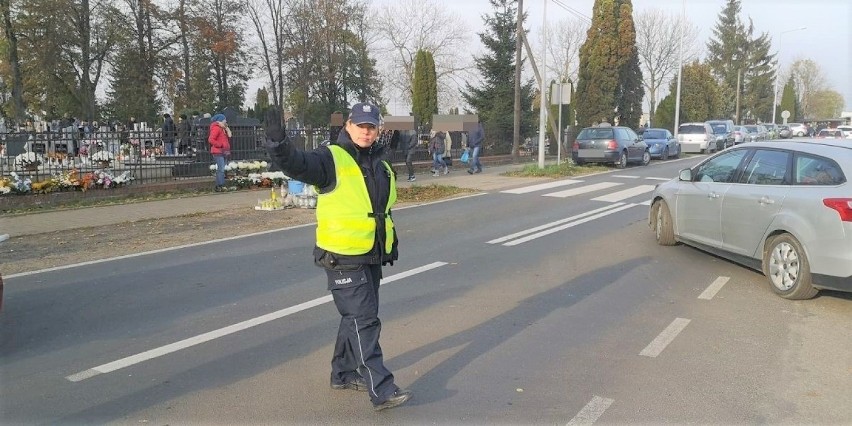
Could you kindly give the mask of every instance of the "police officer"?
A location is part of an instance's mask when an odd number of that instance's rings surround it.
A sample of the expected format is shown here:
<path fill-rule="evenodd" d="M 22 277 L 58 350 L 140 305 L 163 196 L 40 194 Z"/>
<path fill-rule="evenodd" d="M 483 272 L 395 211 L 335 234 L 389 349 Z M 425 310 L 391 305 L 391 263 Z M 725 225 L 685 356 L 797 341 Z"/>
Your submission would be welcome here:
<path fill-rule="evenodd" d="M 348 389 L 368 392 L 376 411 L 400 406 L 411 398 L 411 392 L 399 388 L 394 382 L 393 374 L 385 367 L 379 340 L 381 325 L 378 315 L 378 294 L 383 265 L 391 264 L 398 258 L 397 238 L 390 210 L 396 200 L 396 177 L 389 163 L 382 158 L 384 146 L 376 143 L 381 131 L 381 116 L 378 107 L 369 103 L 358 103 L 352 107 L 347 121 L 337 140 L 308 152 L 293 148 L 282 127 L 280 110 L 271 107 L 266 114 L 266 146 L 272 160 L 287 174 L 295 179 L 315 186 L 318 190 L 316 244 L 313 252 L 315 264 L 325 269 L 328 279 L 328 286 L 341 317 L 337 338 L 331 363 L 331 388 L 340 390 Z"/>

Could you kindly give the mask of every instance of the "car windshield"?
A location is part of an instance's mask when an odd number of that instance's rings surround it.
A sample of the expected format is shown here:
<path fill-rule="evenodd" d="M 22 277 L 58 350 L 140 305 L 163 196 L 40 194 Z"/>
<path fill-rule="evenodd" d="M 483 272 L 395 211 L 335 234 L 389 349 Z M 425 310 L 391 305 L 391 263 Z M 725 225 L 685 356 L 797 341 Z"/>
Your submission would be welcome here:
<path fill-rule="evenodd" d="M 586 128 L 581 131 L 577 138 L 578 139 L 586 140 L 591 139 L 614 139 L 613 134 L 613 128 Z"/>
<path fill-rule="evenodd" d="M 722 134 L 727 132 L 727 129 L 726 125 L 722 124 L 711 124 L 712 127 L 715 134 Z"/>
<path fill-rule="evenodd" d="M 666 139 L 666 135 L 665 131 L 661 130 L 646 130 L 643 134 L 643 138 L 646 139 Z"/>
<path fill-rule="evenodd" d="M 745 128 L 748 132 L 753 133 L 759 132 L 757 126 L 745 126 Z"/>
<path fill-rule="evenodd" d="M 702 125 L 683 125 L 679 127 L 679 133 L 684 134 L 701 134 L 705 133 L 705 127 Z"/>

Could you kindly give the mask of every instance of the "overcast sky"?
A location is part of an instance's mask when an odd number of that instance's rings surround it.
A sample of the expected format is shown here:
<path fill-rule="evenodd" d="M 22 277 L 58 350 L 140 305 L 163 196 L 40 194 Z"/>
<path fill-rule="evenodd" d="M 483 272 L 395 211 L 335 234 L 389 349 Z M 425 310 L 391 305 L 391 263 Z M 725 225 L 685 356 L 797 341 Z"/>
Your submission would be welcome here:
<path fill-rule="evenodd" d="M 852 17 L 852 0 L 742 0 L 741 20 L 752 19 L 757 34 L 768 32 L 772 39 L 773 51 L 777 51 L 780 43 L 781 72 L 797 59 L 811 59 L 818 63 L 832 89 L 842 94 L 845 100 L 845 111 L 852 111 Z M 726 0 L 633 0 L 634 12 L 650 9 L 658 9 L 678 13 L 684 9 L 688 19 L 699 28 L 698 43 L 703 46 L 711 36 L 719 14 L 726 4 Z M 433 0 L 445 7 L 446 11 L 463 16 L 471 26 L 471 54 L 481 54 L 482 50 L 477 34 L 483 30 L 482 15 L 492 12 L 489 0 Z M 537 33 L 543 24 L 544 4 L 547 1 L 547 19 L 548 25 L 573 17 L 572 13 L 551 0 L 523 0 L 527 13 L 532 42 L 538 40 Z M 586 17 L 591 17 L 594 0 L 558 0 Z M 371 0 L 374 7 L 390 4 L 396 0 Z M 802 27 L 806 30 L 786 32 L 779 44 L 779 33 Z"/>

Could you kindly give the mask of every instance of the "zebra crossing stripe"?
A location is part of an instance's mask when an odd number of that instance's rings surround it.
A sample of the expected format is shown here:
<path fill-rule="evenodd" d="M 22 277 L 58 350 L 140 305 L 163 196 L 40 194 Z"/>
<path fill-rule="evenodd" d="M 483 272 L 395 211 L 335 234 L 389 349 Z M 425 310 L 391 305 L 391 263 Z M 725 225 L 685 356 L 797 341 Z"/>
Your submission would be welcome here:
<path fill-rule="evenodd" d="M 612 202 L 616 202 L 653 191 L 655 187 L 654 185 L 638 185 L 638 186 L 624 190 L 608 194 L 591 199 L 597 201 Z"/>
<path fill-rule="evenodd" d="M 578 195 L 610 188 L 613 187 L 623 185 L 622 183 L 610 182 L 603 182 L 601 183 L 593 184 L 567 190 L 545 194 L 542 195 L 544 196 L 562 198 Z"/>
<path fill-rule="evenodd" d="M 573 180 L 569 179 L 567 180 L 563 180 L 534 185 L 525 187 L 501 191 L 501 193 L 514 194 L 522 194 L 532 192 L 564 186 L 570 185 L 583 182 L 584 181 L 578 180 Z"/>

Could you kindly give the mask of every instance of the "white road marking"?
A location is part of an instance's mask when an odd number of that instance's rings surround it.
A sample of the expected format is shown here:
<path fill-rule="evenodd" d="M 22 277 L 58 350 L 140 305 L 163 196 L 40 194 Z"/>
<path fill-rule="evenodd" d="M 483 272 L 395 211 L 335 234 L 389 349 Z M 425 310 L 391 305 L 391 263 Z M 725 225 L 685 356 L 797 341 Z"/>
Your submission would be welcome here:
<path fill-rule="evenodd" d="M 632 203 L 619 206 L 609 210 L 559 226 L 552 228 L 527 236 L 502 244 L 505 246 L 513 246 L 527 242 L 541 237 L 573 227 L 602 217 L 622 211 L 637 205 Z"/>
<path fill-rule="evenodd" d="M 513 234 L 492 240 L 486 242 L 489 244 L 497 244 L 519 237 L 568 222 L 597 213 L 598 213 L 623 204 L 621 203 L 617 203 L 615 204 L 599 208 L 582 213 L 563 219 L 518 232 Z"/>
<path fill-rule="evenodd" d="M 647 177 L 644 179 L 649 180 L 667 181 L 668 181 L 672 179 L 672 178 L 653 177 Z"/>
<path fill-rule="evenodd" d="M 729 280 L 730 277 L 720 276 L 707 288 L 698 296 L 698 299 L 710 300 L 714 297 Z"/>
<path fill-rule="evenodd" d="M 677 336 L 690 322 L 692 320 L 681 318 L 677 318 L 645 348 L 641 351 L 639 355 L 651 357 L 657 357 Z"/>
<path fill-rule="evenodd" d="M 567 180 L 563 180 L 551 182 L 540 184 L 519 188 L 501 191 L 501 193 L 516 194 L 522 194 L 542 190 L 549 189 L 557 187 L 570 185 L 582 182 L 584 182 L 580 180 Z"/>
<path fill-rule="evenodd" d="M 591 199 L 595 201 L 614 202 L 622 201 L 626 199 L 652 191 L 655 189 L 655 185 L 638 185 L 638 186 Z"/>
<path fill-rule="evenodd" d="M 162 356 L 247 329 L 309 309 L 332 301 L 332 295 L 322 297 L 225 327 L 195 336 L 173 343 L 130 356 L 77 373 L 67 376 L 66 379 L 73 382 L 78 382 L 102 374 L 111 372 Z M 433 263 L 392 275 L 383 279 L 381 285 L 383 285 L 446 265 L 446 262 L 433 262 Z"/>
<path fill-rule="evenodd" d="M 18 273 L 3 276 L 5 280 L 20 277 L 34 275 L 102 263 L 166 252 L 228 241 L 257 236 L 311 226 L 316 226 L 315 222 L 303 224 L 252 233 L 188 244 L 125 255 L 76 263 L 72 264 Z M 414 204 L 393 209 L 394 211 L 460 200 L 462 199 L 486 195 L 486 191 L 467 195 L 424 203 Z"/>
<path fill-rule="evenodd" d="M 598 396 L 594 396 L 592 400 L 584 406 L 578 414 L 567 423 L 568 426 L 581 425 L 593 425 L 615 400 Z"/>
<path fill-rule="evenodd" d="M 640 203 L 638 205 L 649 206 L 652 204 L 652 200 L 650 199 Z"/>
<path fill-rule="evenodd" d="M 601 182 L 603 183 L 592 184 L 581 187 L 563 191 L 543 194 L 543 196 L 563 198 L 587 193 L 605 189 L 617 186 L 623 185 L 622 183 L 608 182 Z"/>
<path fill-rule="evenodd" d="M 641 176 L 627 175 L 613 175 L 611 176 L 615 178 L 634 179 L 639 179 L 640 177 Z"/>

